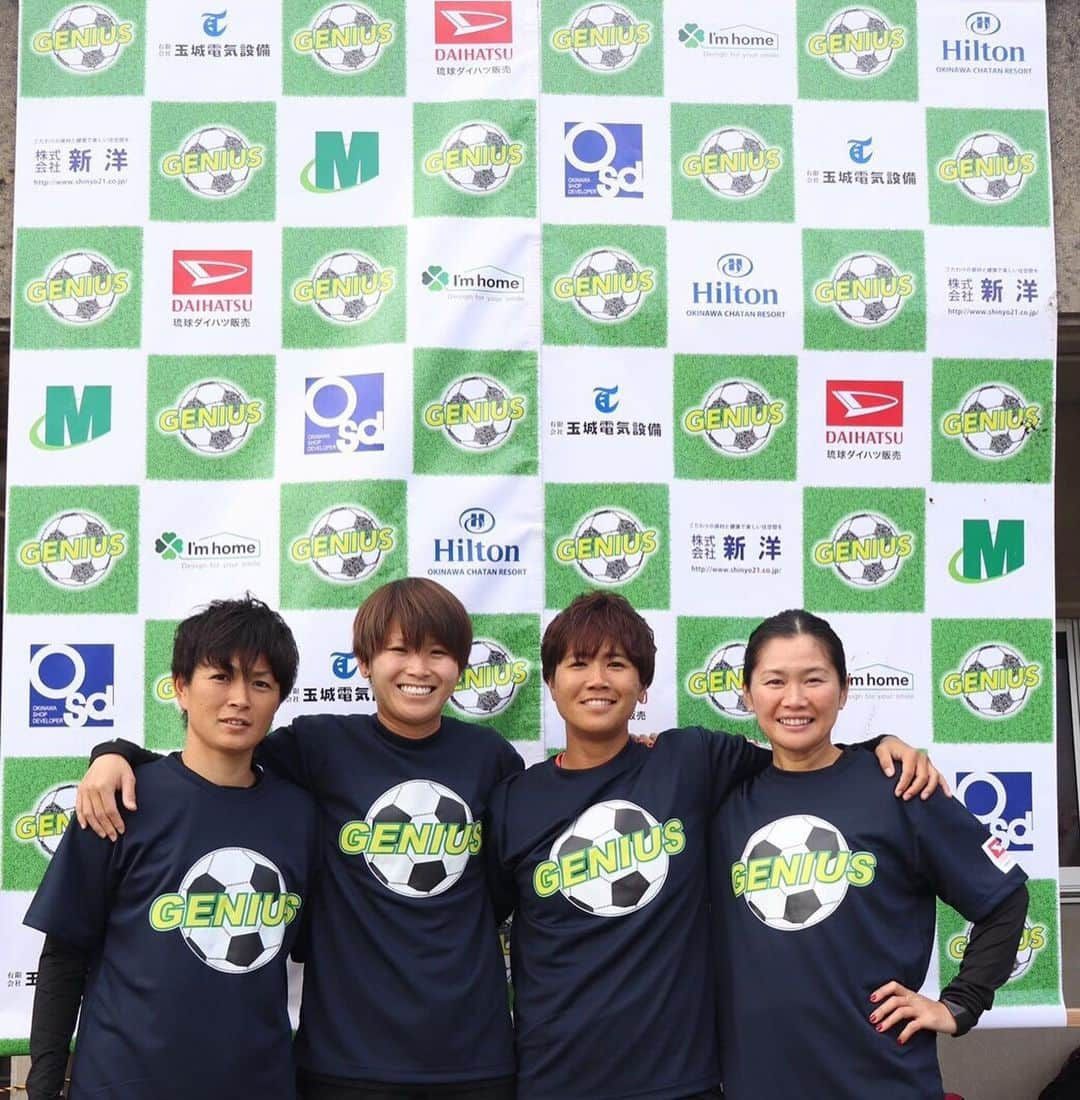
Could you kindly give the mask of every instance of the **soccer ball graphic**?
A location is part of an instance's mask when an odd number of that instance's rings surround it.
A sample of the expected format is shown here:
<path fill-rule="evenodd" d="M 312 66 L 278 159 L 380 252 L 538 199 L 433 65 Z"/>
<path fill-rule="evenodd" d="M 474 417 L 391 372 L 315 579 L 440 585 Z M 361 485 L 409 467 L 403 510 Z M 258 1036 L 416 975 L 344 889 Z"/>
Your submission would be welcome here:
<path fill-rule="evenodd" d="M 504 711 L 513 700 L 517 686 L 513 681 L 505 684 L 493 683 L 488 687 L 465 686 L 463 679 L 462 684 L 451 696 L 450 702 L 463 713 L 475 717 L 486 718 Z M 500 644 L 487 639 L 480 638 L 473 641 L 466 669 L 477 671 L 489 668 L 501 668 L 512 664 L 513 658 Z"/>
<path fill-rule="evenodd" d="M 514 421 L 508 415 L 501 419 L 490 419 L 485 422 L 465 422 L 445 425 L 445 431 L 453 443 L 467 450 L 491 450 L 498 447 L 508 439 L 513 429 Z M 506 403 L 507 412 L 510 396 L 500 383 L 486 376 L 468 376 L 454 381 L 441 399 L 444 406 L 469 405 L 488 401 Z"/>
<path fill-rule="evenodd" d="M 844 875 L 837 882 L 787 885 L 781 882 L 777 886 L 743 894 L 748 906 L 755 917 L 772 929 L 791 932 L 804 930 L 826 919 L 839 907 L 847 892 L 848 882 Z M 846 840 L 837 828 L 827 821 L 810 815 L 802 814 L 781 818 L 762 827 L 749 838 L 741 857 L 743 863 L 758 859 L 782 859 L 821 852 L 836 854 L 850 851 Z"/>
<path fill-rule="evenodd" d="M 710 659 L 706 671 L 707 677 L 711 679 L 714 673 L 721 673 L 726 683 L 717 690 L 708 692 L 708 698 L 717 709 L 726 717 L 737 719 L 748 719 L 754 717 L 753 712 L 747 708 L 742 691 L 735 683 L 734 673 L 741 673 L 744 667 L 746 648 L 745 644 L 740 642 L 730 642 L 720 647 Z"/>
<path fill-rule="evenodd" d="M 58 319 L 71 324 L 83 324 L 101 321 L 111 313 L 117 301 L 117 295 L 111 290 L 103 294 L 75 295 L 48 302 L 49 308 Z M 106 259 L 95 253 L 81 251 L 66 255 L 54 263 L 46 276 L 46 281 L 76 279 L 87 276 L 100 277 L 115 274 L 115 269 Z"/>
<path fill-rule="evenodd" d="M 239 448 L 248 436 L 249 425 L 246 419 L 239 424 L 227 424 L 217 427 L 204 427 L 182 428 L 179 434 L 184 443 L 198 453 L 215 457 L 227 454 Z M 205 408 L 209 409 L 222 406 L 247 406 L 248 397 L 233 384 L 217 381 L 201 381 L 189 389 L 181 398 L 178 406 L 180 410 Z"/>
<path fill-rule="evenodd" d="M 1041 948 L 1036 948 L 1033 944 L 1033 925 L 1026 919 L 1024 925 L 1024 931 L 1021 940 L 1008 981 L 1012 981 L 1020 978 L 1028 971 Z M 966 932 L 969 943 L 973 926 L 969 925 Z"/>
<path fill-rule="evenodd" d="M 66 559 L 53 562 L 42 562 L 41 568 L 52 581 L 65 587 L 84 588 L 97 584 L 106 577 L 112 563 L 112 558 L 108 553 L 99 557 L 89 557 L 79 560 Z M 38 539 L 42 542 L 77 539 L 83 537 L 102 537 L 111 533 L 103 521 L 90 513 L 75 511 L 62 514 L 46 523 Z"/>
<path fill-rule="evenodd" d="M 1004 718 L 1017 713 L 1025 704 L 1028 694 L 1028 687 L 1022 683 L 1017 687 L 1004 686 L 996 690 L 991 688 L 964 693 L 963 698 L 970 708 L 983 718 Z M 1028 662 L 1013 649 L 999 644 L 991 644 L 978 647 L 966 656 L 961 671 L 962 678 L 973 672 L 980 673 L 1023 668 Z"/>
<path fill-rule="evenodd" d="M 654 838 L 659 853 L 652 860 L 638 861 L 612 871 L 601 869 L 597 877 L 560 890 L 563 896 L 579 909 L 594 916 L 617 917 L 628 915 L 644 907 L 661 892 L 668 873 L 669 856 Z M 605 844 L 631 834 L 650 831 L 658 826 L 656 819 L 647 811 L 631 802 L 613 799 L 594 804 L 584 811 L 553 844 L 549 858 L 555 862 L 578 851 Z"/>
<path fill-rule="evenodd" d="M 77 784 L 62 784 L 47 792 L 40 800 L 35 810 L 35 817 L 39 818 L 46 814 L 63 814 L 70 818 L 74 817 Z M 36 841 L 50 859 L 55 853 L 60 843 L 63 834 L 52 836 L 38 836 Z"/>
<path fill-rule="evenodd" d="M 859 78 L 876 76 L 885 71 L 891 63 L 894 51 L 887 45 L 880 48 L 867 50 L 853 50 L 845 52 L 828 54 L 830 61 L 845 75 Z M 848 9 L 834 16 L 824 33 L 828 36 L 862 32 L 886 32 L 891 29 L 884 17 L 873 9 L 861 8 Z"/>
<path fill-rule="evenodd" d="M 844 319 L 859 326 L 877 326 L 887 324 L 898 313 L 902 300 L 900 293 L 894 293 L 873 298 L 862 298 L 835 302 L 836 308 Z M 863 280 L 871 278 L 899 279 L 899 272 L 887 259 L 871 254 L 858 254 L 843 260 L 837 268 L 833 276 L 833 282 Z"/>
<path fill-rule="evenodd" d="M 314 304 L 326 318 L 344 325 L 370 320 L 382 302 L 382 292 L 377 285 L 372 290 L 366 290 L 361 286 L 356 294 L 340 294 L 330 298 L 316 299 Z M 374 260 L 362 253 L 350 251 L 335 254 L 320 262 L 314 276 L 315 280 L 345 279 L 357 275 L 369 278 L 378 276 L 381 270 Z"/>
<path fill-rule="evenodd" d="M 316 58 L 325 68 L 333 72 L 349 74 L 364 71 L 376 61 L 380 53 L 381 45 L 376 41 L 370 44 L 358 43 L 352 46 L 330 46 L 313 51 Z M 351 3 L 330 5 L 318 14 L 312 25 L 312 30 L 325 31 L 344 30 L 352 26 L 372 28 L 378 26 L 378 20 L 366 7 Z"/>
<path fill-rule="evenodd" d="M 835 568 L 843 580 L 856 587 L 878 587 L 889 583 L 898 573 L 902 559 L 898 554 L 888 557 L 873 557 L 835 563 Z M 889 520 L 879 515 L 870 513 L 860 513 L 844 519 L 833 533 L 832 542 L 853 541 L 875 538 L 885 539 L 898 538 L 899 532 Z"/>
<path fill-rule="evenodd" d="M 246 166 L 235 168 L 226 168 L 221 171 L 208 170 L 183 173 L 181 177 L 191 189 L 204 198 L 217 199 L 226 198 L 240 191 L 246 185 L 251 169 Z M 247 140 L 235 131 L 221 126 L 213 126 L 198 131 L 189 137 L 182 148 L 181 155 L 212 153 L 222 149 L 235 152 L 250 148 Z"/>
<path fill-rule="evenodd" d="M 761 425 L 748 423 L 743 426 L 732 426 L 706 430 L 705 435 L 714 448 L 724 454 L 736 457 L 744 457 L 758 452 L 764 448 L 770 439 L 771 425 L 767 422 Z M 730 380 L 716 385 L 703 402 L 705 409 L 732 409 L 737 415 L 740 410 L 766 407 L 772 403 L 770 398 L 759 386 L 738 380 Z"/>
<path fill-rule="evenodd" d="M 446 168 L 443 173 L 450 182 L 468 192 L 476 194 L 486 194 L 498 189 L 510 178 L 512 167 L 508 160 L 504 163 L 479 166 L 465 165 L 454 168 Z M 447 138 L 442 148 L 443 154 L 479 147 L 507 147 L 510 143 L 506 135 L 497 127 L 488 122 L 474 121 L 462 126 Z"/>
<path fill-rule="evenodd" d="M 366 816 L 366 821 L 373 826 L 381 822 L 420 825 L 442 823 L 465 827 L 474 821 L 467 803 L 453 790 L 431 780 L 410 780 L 386 791 L 373 803 Z M 458 881 L 467 866 L 470 856 L 467 850 L 461 854 L 404 852 L 391 854 L 365 854 L 365 859 L 372 873 L 382 884 L 395 893 L 414 898 L 433 897 L 446 891 Z"/>
<path fill-rule="evenodd" d="M 634 552 L 618 553 L 611 557 L 599 556 L 577 560 L 578 567 L 593 582 L 612 585 L 626 583 L 638 573 L 645 561 L 645 552 L 640 548 Z M 603 508 L 592 513 L 582 520 L 574 536 L 575 540 L 617 534 L 621 536 L 643 535 L 644 529 L 640 522 L 628 513 L 617 509 Z"/>
<path fill-rule="evenodd" d="M 225 894 L 232 898 L 246 894 L 267 894 L 278 898 L 287 892 L 279 869 L 263 855 L 244 848 L 220 848 L 203 856 L 189 869 L 181 882 L 178 892 L 184 896 Z M 275 925 L 255 924 L 234 926 L 226 921 L 218 927 L 183 927 L 180 931 L 186 944 L 198 958 L 213 969 L 230 974 L 249 973 L 269 962 L 279 953 L 288 924 L 283 920 Z"/>
<path fill-rule="evenodd" d="M 58 62 L 71 72 L 82 75 L 99 72 L 109 67 L 119 55 L 122 47 L 119 41 L 115 39 L 112 43 L 85 47 L 74 45 L 61 49 L 53 49 L 53 55 Z M 53 33 L 60 32 L 70 33 L 92 27 L 98 27 L 104 30 L 120 25 L 118 18 L 105 8 L 95 4 L 78 4 L 67 9 L 58 16 L 51 29 Z"/>
<path fill-rule="evenodd" d="M 978 176 L 957 181 L 964 191 L 977 200 L 988 203 L 1006 202 L 1017 195 L 1025 182 L 1024 172 L 1016 171 L 992 177 Z M 968 138 L 959 149 L 955 159 L 959 162 L 1000 156 L 1005 157 L 1017 157 L 1020 151 L 1009 138 L 993 133 L 981 133 Z"/>
<path fill-rule="evenodd" d="M 600 45 L 588 45 L 573 49 L 573 55 L 585 68 L 602 73 L 608 73 L 628 68 L 636 58 L 639 44 L 634 41 L 626 44 Z M 592 4 L 579 11 L 572 21 L 571 32 L 613 27 L 618 28 L 633 28 L 636 21 L 624 7 L 614 4 Z"/>
<path fill-rule="evenodd" d="M 1030 429 L 1023 424 L 1013 427 L 1004 427 L 998 430 L 982 429 L 963 434 L 964 443 L 982 459 L 1000 459 L 1009 457 L 1019 451 L 1026 441 Z M 970 413 L 993 413 L 997 411 L 1022 410 L 1028 406 L 1026 399 L 1016 391 L 999 383 L 981 387 L 973 391 L 965 398 L 961 410 L 962 418 Z"/>
<path fill-rule="evenodd" d="M 600 291 L 582 296 L 574 295 L 574 302 L 581 311 L 592 320 L 606 323 L 626 321 L 639 309 L 645 294 L 640 288 L 627 291 L 616 288 L 609 292 Z M 624 276 L 640 273 L 642 267 L 628 254 L 612 247 L 591 252 L 579 261 L 573 273 L 573 280 L 583 277 L 589 278 L 617 273 Z"/>
<path fill-rule="evenodd" d="M 718 194 L 731 199 L 741 199 L 750 197 L 761 191 L 767 185 L 770 175 L 769 168 L 763 165 L 757 168 L 749 167 L 743 172 L 720 171 L 701 174 L 702 181 Z M 722 156 L 744 152 L 748 154 L 764 153 L 768 146 L 759 136 L 743 128 L 727 127 L 713 133 L 706 139 L 701 148 L 701 156 Z"/>
<path fill-rule="evenodd" d="M 363 580 L 372 575 L 379 565 L 383 552 L 376 548 L 371 550 L 358 550 L 352 554 L 331 554 L 320 557 L 312 556 L 311 561 L 320 574 L 330 580 L 341 583 L 353 583 Z M 353 531 L 376 531 L 380 526 L 370 515 L 356 507 L 346 506 L 330 509 L 312 527 L 312 536 L 326 536 Z"/>

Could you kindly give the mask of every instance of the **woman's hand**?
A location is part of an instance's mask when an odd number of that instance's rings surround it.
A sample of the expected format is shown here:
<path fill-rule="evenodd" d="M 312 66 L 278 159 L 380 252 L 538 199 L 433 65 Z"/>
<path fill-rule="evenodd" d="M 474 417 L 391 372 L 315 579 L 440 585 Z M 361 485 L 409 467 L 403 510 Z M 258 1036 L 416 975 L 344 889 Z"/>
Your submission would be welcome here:
<path fill-rule="evenodd" d="M 894 793 L 907 801 L 919 793 L 925 801 L 940 787 L 946 796 L 951 796 L 948 785 L 941 774 L 926 755 L 893 735 L 885 735 L 874 751 L 885 775 L 892 777 L 895 773 L 894 761 L 901 765 L 901 774 Z"/>
<path fill-rule="evenodd" d="M 956 1020 L 946 1005 L 940 1001 L 927 998 L 909 989 L 894 980 L 880 987 L 871 995 L 870 1000 L 877 1006 L 869 1016 L 869 1020 L 879 1033 L 884 1033 L 903 1021 L 908 1021 L 896 1039 L 901 1046 L 921 1029 L 948 1034 L 955 1034 L 957 1027 Z"/>
<path fill-rule="evenodd" d="M 115 841 L 125 828 L 123 820 L 116 803 L 116 792 L 121 790 L 124 807 L 132 811 L 137 809 L 135 794 L 136 781 L 134 771 L 123 757 L 114 753 L 107 753 L 93 762 L 78 787 L 75 805 L 75 811 L 80 826 L 85 829 L 89 826 L 100 837 Z"/>

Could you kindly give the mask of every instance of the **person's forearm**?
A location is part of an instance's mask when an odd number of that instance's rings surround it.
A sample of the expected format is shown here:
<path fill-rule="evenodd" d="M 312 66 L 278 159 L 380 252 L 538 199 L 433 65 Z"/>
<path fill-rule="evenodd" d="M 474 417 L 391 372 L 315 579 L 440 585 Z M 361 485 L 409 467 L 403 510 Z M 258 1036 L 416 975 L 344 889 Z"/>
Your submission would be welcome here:
<path fill-rule="evenodd" d="M 89 957 L 83 950 L 53 936 L 47 936 L 39 962 L 37 983 L 33 1006 L 30 1039 L 31 1067 L 27 1080 L 28 1100 L 57 1100 L 62 1095 L 71 1042 L 85 986 Z"/>
<path fill-rule="evenodd" d="M 974 924 L 956 977 L 942 990 L 940 1000 L 953 1008 L 958 1027 L 957 1036 L 961 1035 L 974 1026 L 982 1012 L 992 1007 L 995 991 L 1008 980 L 1015 962 L 1017 948 L 1023 932 L 1028 903 L 1027 887 L 1022 885 L 997 906 L 986 918 Z"/>
<path fill-rule="evenodd" d="M 160 758 L 160 754 L 153 752 L 124 739 L 120 738 L 114 740 L 100 743 L 94 746 L 90 755 L 91 764 L 102 755 L 115 754 L 120 756 L 134 768 L 154 761 Z"/>

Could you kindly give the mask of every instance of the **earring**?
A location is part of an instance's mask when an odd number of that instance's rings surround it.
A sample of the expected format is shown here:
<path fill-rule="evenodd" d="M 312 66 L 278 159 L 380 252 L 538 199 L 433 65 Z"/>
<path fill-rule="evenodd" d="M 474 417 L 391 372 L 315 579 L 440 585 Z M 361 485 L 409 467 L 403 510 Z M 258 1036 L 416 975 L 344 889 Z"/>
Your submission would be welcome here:
<path fill-rule="evenodd" d="M 642 691 L 640 697 L 640 701 L 642 705 L 646 704 L 648 699 L 648 690 L 646 689 Z"/>

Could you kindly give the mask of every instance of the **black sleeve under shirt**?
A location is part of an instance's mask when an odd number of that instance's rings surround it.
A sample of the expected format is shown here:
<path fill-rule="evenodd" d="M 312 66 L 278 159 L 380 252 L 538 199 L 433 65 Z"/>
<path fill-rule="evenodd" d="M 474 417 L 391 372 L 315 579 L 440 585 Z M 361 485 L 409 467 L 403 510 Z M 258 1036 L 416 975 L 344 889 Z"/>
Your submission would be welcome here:
<path fill-rule="evenodd" d="M 72 1038 L 89 968 L 90 953 L 55 936 L 47 935 L 38 965 L 38 977 L 33 1006 L 30 1039 L 31 1067 L 27 1080 L 28 1100 L 59 1100 L 62 1094 Z"/>

